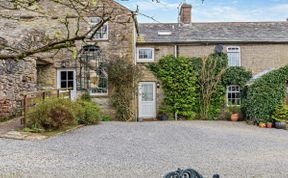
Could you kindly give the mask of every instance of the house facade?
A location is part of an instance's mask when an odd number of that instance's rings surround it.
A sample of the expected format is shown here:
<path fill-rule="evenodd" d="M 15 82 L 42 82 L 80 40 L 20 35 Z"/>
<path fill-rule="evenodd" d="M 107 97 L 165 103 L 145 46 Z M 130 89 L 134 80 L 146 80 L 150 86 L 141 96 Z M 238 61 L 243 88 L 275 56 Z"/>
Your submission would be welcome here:
<path fill-rule="evenodd" d="M 134 63 L 136 38 L 135 23 L 132 11 L 112 0 L 97 1 L 98 5 L 90 10 L 86 15 L 85 21 L 80 21 L 79 31 L 85 33 L 98 23 L 101 17 L 105 18 L 104 13 L 112 17 L 110 21 L 106 22 L 96 34 L 91 38 L 79 41 L 77 41 L 75 49 L 63 49 L 52 55 L 44 53 L 26 58 L 18 61 L 10 60 L 0 61 L 0 117 L 7 117 L 15 115 L 20 112 L 25 93 L 39 90 L 66 89 L 71 89 L 71 98 L 75 99 L 86 89 L 92 97 L 93 101 L 100 105 L 104 113 L 113 114 L 114 110 L 110 107 L 109 98 L 112 92 L 112 86 L 109 86 L 107 72 L 105 66 L 109 61 L 121 58 Z M 69 14 L 67 17 L 70 23 L 69 30 L 71 34 L 75 33 L 77 29 L 77 13 L 74 11 L 60 4 L 56 4 L 51 1 L 42 0 L 38 2 L 48 10 L 48 17 L 42 18 L 37 14 L 25 11 L 16 16 L 21 20 L 8 19 L 0 18 L 0 39 L 7 42 L 23 44 L 33 36 L 41 38 L 42 33 L 53 36 L 55 32 L 66 34 L 67 32 L 64 25 L 58 22 L 63 16 Z M 71 50 L 77 51 L 76 57 Z"/>
<path fill-rule="evenodd" d="M 217 49 L 228 54 L 228 66 L 242 66 L 252 71 L 253 76 L 267 70 L 275 69 L 288 64 L 288 21 L 276 22 L 233 22 L 199 23 L 193 23 L 191 20 L 192 6 L 188 4 L 183 4 L 180 10 L 178 23 L 158 24 L 160 23 L 139 24 L 139 34 L 137 42 L 137 52 L 136 61 L 137 65 L 141 66 L 145 74 L 142 79 L 139 85 L 138 113 L 138 117 L 149 118 L 155 118 L 157 113 L 157 108 L 160 106 L 164 96 L 159 82 L 155 77 L 145 66 L 145 64 L 158 61 L 162 56 L 167 55 L 194 57 L 202 57 L 207 56 L 212 53 Z M 240 91 L 242 89 L 238 86 L 227 86 L 227 90 L 226 101 L 236 105 L 240 105 Z"/>
<path fill-rule="evenodd" d="M 216 49 L 228 53 L 229 66 L 243 66 L 252 71 L 254 75 L 275 68 L 288 64 L 288 22 L 259 22 L 195 23 L 191 22 L 192 12 L 192 6 L 188 4 L 182 4 L 179 15 L 179 22 L 163 24 L 159 23 L 141 24 L 137 23 L 134 17 L 135 14 L 128 9 L 111 0 L 101 0 L 100 2 L 105 5 L 105 9 L 115 9 L 110 13 L 119 21 L 109 21 L 90 39 L 76 42 L 76 58 L 70 49 L 61 50 L 52 56 L 44 53 L 39 56 L 34 56 L 17 61 L 12 60 L 0 61 L 0 117 L 6 117 L 17 114 L 21 109 L 23 97 L 27 92 L 40 90 L 61 89 L 72 89 L 71 96 L 75 100 L 85 89 L 92 96 L 92 100 L 100 105 L 103 113 L 114 115 L 114 110 L 111 106 L 109 101 L 113 88 L 108 82 L 107 72 L 104 65 L 110 60 L 121 58 L 141 67 L 143 74 L 138 86 L 138 90 L 133 105 L 137 118 L 156 118 L 157 110 L 164 98 L 163 92 L 160 81 L 144 65 L 148 63 L 156 62 L 163 56 L 168 55 L 194 57 L 207 56 Z M 58 22 L 62 13 L 66 12 L 65 7 L 43 0 L 39 2 L 45 4 L 51 10 L 49 18 L 39 18 L 35 14 L 23 13 L 19 15 L 20 21 L 0 18 L 0 44 L 7 42 L 22 44 L 33 36 L 39 36 L 43 33 L 48 34 L 56 29 L 65 30 Z M 80 23 L 80 31 L 86 31 L 99 22 L 99 11 L 92 10 L 87 14 L 86 23 Z M 233 101 L 240 105 L 239 93 L 241 89 L 239 86 L 227 86 L 227 101 Z M 75 24 L 77 16 L 70 11 L 69 21 Z M 70 30 L 76 32 L 73 25 Z"/>

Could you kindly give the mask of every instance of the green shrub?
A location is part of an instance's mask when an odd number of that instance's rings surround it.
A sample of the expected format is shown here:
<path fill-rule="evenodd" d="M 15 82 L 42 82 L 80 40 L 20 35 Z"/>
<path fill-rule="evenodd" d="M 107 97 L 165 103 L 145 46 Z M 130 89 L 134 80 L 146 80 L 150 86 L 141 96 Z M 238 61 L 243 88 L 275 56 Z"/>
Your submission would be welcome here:
<path fill-rule="evenodd" d="M 36 107 L 35 107 L 28 112 L 28 121 L 27 126 L 34 129 L 37 128 L 47 130 L 56 130 L 64 127 L 70 125 L 76 124 L 76 121 L 73 109 L 74 108 L 73 104 L 70 100 L 64 99 L 51 99 L 40 102 Z"/>
<path fill-rule="evenodd" d="M 107 122 L 107 121 L 111 121 L 112 120 L 111 116 L 107 115 L 105 115 L 102 117 L 102 121 Z"/>
<path fill-rule="evenodd" d="M 286 93 L 286 82 L 288 79 L 288 65 L 281 68 L 272 71 L 255 80 L 253 84 L 248 87 L 247 92 L 242 105 L 244 111 L 246 116 L 251 120 L 270 119 L 276 106 L 284 104 L 284 100 Z"/>
<path fill-rule="evenodd" d="M 286 105 L 278 105 L 277 107 L 276 105 L 275 111 L 273 113 L 272 118 L 277 121 L 280 122 L 287 122 L 288 120 L 288 106 Z"/>
<path fill-rule="evenodd" d="M 90 92 L 85 91 L 87 92 L 84 92 L 81 96 L 81 100 L 90 101 L 91 101 L 91 97 L 89 93 Z"/>
<path fill-rule="evenodd" d="M 77 100 L 77 102 L 75 104 L 76 108 L 77 108 L 75 112 L 76 114 L 77 119 L 79 124 L 91 125 L 96 124 L 99 122 L 100 118 L 99 109 L 96 103 L 91 102 L 82 100 Z"/>

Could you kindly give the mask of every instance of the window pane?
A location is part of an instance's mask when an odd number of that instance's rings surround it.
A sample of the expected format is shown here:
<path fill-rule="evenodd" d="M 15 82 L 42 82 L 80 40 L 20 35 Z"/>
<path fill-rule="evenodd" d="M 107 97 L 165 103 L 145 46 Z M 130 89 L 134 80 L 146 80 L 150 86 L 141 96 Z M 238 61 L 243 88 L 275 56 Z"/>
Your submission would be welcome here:
<path fill-rule="evenodd" d="M 138 56 L 139 54 L 138 58 L 141 59 L 152 59 L 153 57 L 153 50 L 151 49 L 139 49 L 139 53 Z"/>
<path fill-rule="evenodd" d="M 71 81 L 68 81 L 68 88 L 72 88 L 73 90 L 73 83 L 75 82 Z"/>
<path fill-rule="evenodd" d="M 61 89 L 64 88 L 62 89 L 67 88 L 67 82 L 65 81 L 63 82 L 61 82 Z"/>
<path fill-rule="evenodd" d="M 229 52 L 227 53 L 228 57 L 228 65 L 231 66 L 240 66 L 240 53 L 238 52 Z"/>
<path fill-rule="evenodd" d="M 141 88 L 142 88 L 142 101 L 153 101 L 153 84 L 143 84 Z"/>
<path fill-rule="evenodd" d="M 73 80 L 74 76 L 73 78 L 73 71 L 69 71 L 68 74 L 68 80 Z"/>
<path fill-rule="evenodd" d="M 227 86 L 227 104 L 230 105 L 240 105 L 241 103 L 241 97 L 240 86 L 234 86 L 236 85 L 232 86 L 234 85 L 230 86 Z"/>
<path fill-rule="evenodd" d="M 65 71 L 61 71 L 61 81 L 63 81 L 67 80 L 67 72 Z"/>

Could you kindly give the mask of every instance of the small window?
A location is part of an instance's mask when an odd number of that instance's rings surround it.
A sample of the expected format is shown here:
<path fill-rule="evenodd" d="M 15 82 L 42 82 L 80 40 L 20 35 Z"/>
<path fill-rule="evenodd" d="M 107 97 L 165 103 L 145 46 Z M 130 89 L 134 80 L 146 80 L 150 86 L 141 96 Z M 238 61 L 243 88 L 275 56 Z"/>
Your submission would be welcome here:
<path fill-rule="evenodd" d="M 240 48 L 241 47 L 227 47 L 228 62 L 228 66 L 241 66 Z"/>
<path fill-rule="evenodd" d="M 236 85 L 231 85 L 227 87 L 227 105 L 230 106 L 240 105 L 241 103 L 241 95 L 240 86 Z"/>
<path fill-rule="evenodd" d="M 74 87 L 74 72 L 72 71 L 60 71 L 60 88 L 63 89 L 72 89 L 73 91 Z"/>
<path fill-rule="evenodd" d="M 152 48 L 138 48 L 137 51 L 137 61 L 140 62 L 147 62 L 154 61 L 154 49 Z"/>
<path fill-rule="evenodd" d="M 108 38 L 108 22 L 106 22 L 96 33 L 93 37 L 93 39 L 102 40 L 107 40 Z M 90 17 L 89 20 L 89 22 L 91 26 L 91 28 L 96 26 L 101 20 L 101 18 L 97 17 Z"/>

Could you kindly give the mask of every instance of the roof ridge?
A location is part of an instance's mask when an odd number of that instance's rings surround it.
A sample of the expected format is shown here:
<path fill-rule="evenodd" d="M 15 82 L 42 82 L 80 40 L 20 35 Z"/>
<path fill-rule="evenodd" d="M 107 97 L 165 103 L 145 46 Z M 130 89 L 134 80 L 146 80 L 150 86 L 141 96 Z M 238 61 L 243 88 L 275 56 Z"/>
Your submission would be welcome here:
<path fill-rule="evenodd" d="M 286 21 L 250 21 L 248 22 L 192 22 L 192 26 L 194 24 L 223 24 L 236 23 L 234 24 L 238 23 L 240 24 L 259 23 L 264 23 L 262 24 L 267 23 L 287 23 L 288 25 L 288 22 Z M 177 25 L 180 23 L 176 23 L 177 22 L 173 23 L 139 23 L 140 25 L 144 24 L 142 25 Z"/>

